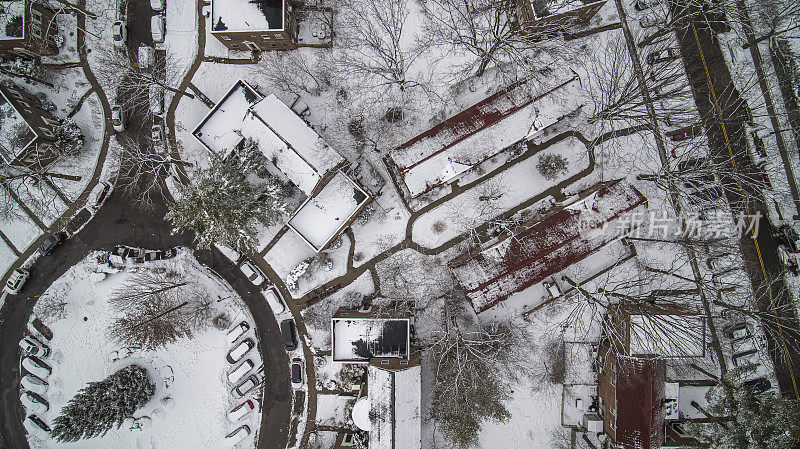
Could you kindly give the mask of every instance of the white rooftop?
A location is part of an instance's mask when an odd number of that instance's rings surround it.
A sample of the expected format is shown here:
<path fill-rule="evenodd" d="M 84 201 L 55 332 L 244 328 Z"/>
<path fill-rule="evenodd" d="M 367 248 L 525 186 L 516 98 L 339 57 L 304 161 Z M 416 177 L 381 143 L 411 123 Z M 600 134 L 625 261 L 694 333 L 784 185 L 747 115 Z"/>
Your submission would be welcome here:
<path fill-rule="evenodd" d="M 371 429 L 369 433 L 369 449 L 391 449 L 395 448 L 412 449 L 421 449 L 421 369 L 419 365 L 397 371 L 386 370 L 370 365 L 368 369 L 368 391 L 371 408 L 369 415 L 371 420 Z"/>
<path fill-rule="evenodd" d="M 24 37 L 24 12 L 25 8 L 24 4 L 24 0 L 0 0 L 0 5 L 3 9 L 3 14 L 0 14 L 0 40 L 20 39 Z M 16 22 L 13 26 L 8 26 L 14 22 Z"/>
<path fill-rule="evenodd" d="M 369 200 L 369 196 L 343 172 L 337 171 L 330 180 L 315 196 L 308 198 L 295 213 L 287 224 L 318 252 L 335 238 L 359 211 L 362 206 Z"/>
<path fill-rule="evenodd" d="M 38 137 L 36 133 L 25 120 L 22 116 L 3 94 L 0 97 L 0 156 L 8 163 L 12 162 L 15 157 L 26 148 Z"/>
<path fill-rule="evenodd" d="M 705 337 L 705 323 L 702 316 L 692 315 L 630 315 L 630 354 L 655 354 L 667 357 L 704 357 Z"/>
<path fill-rule="evenodd" d="M 263 97 L 245 82 L 238 80 L 192 133 L 210 151 L 226 156 L 247 137 L 255 140 L 261 152 L 291 181 L 309 197 L 323 176 L 345 160 L 299 117 L 273 94 Z"/>
<path fill-rule="evenodd" d="M 332 318 L 332 350 L 333 360 L 337 362 L 368 362 L 372 358 L 400 358 L 407 359 L 409 354 L 410 322 L 405 318 L 363 318 L 349 317 L 349 318 Z"/>
<path fill-rule="evenodd" d="M 284 12 L 283 14 L 284 0 L 212 0 L 212 30 L 216 32 L 225 31 L 256 31 L 279 30 L 283 29 Z"/>

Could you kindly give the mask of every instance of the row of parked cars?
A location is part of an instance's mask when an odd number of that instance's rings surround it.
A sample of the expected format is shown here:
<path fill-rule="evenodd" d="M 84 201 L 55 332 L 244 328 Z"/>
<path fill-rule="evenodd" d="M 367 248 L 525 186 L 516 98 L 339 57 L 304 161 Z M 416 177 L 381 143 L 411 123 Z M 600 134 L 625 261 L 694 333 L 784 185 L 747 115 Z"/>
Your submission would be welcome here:
<path fill-rule="evenodd" d="M 244 336 L 252 328 L 247 321 L 241 321 L 228 332 L 228 343 L 233 346 L 226 356 L 226 361 L 234 367 L 227 373 L 227 380 L 232 386 L 231 395 L 236 399 L 241 399 L 256 388 L 262 381 L 256 373 L 251 373 L 255 365 L 251 359 L 246 357 L 255 346 L 253 339 Z M 237 405 L 227 413 L 227 417 L 230 422 L 237 423 L 250 414 L 255 409 L 255 404 L 250 398 Z M 228 446 L 233 446 L 251 434 L 250 426 L 241 425 L 227 435 L 225 440 Z"/>
<path fill-rule="evenodd" d="M 760 337 L 756 333 L 752 324 L 745 320 L 725 328 L 725 333 L 730 340 L 731 347 L 733 352 L 732 361 L 733 365 L 737 367 L 749 367 L 754 368 L 757 372 L 761 364 L 760 349 L 762 345 L 759 342 Z M 757 394 L 762 394 L 768 391 L 772 388 L 771 382 L 767 378 L 762 376 L 758 376 L 747 380 L 743 384 L 744 386 L 753 389 Z"/>
<path fill-rule="evenodd" d="M 29 326 L 31 333 L 18 342 L 22 352 L 21 369 L 23 375 L 21 381 L 20 400 L 27 414 L 23 424 L 28 434 L 49 434 L 51 429 L 44 419 L 45 415 L 49 410 L 49 402 L 46 397 L 49 384 L 47 380 L 52 373 L 52 367 L 42 359 L 50 356 L 52 350 L 43 342 L 46 338 L 41 334 L 33 335 L 34 330 Z"/>

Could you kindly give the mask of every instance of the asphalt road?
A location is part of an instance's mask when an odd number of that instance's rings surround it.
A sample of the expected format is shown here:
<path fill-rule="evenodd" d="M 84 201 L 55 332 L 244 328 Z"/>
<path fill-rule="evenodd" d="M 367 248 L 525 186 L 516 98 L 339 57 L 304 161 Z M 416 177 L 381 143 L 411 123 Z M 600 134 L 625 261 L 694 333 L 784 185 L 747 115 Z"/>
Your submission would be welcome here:
<path fill-rule="evenodd" d="M 172 234 L 170 225 L 162 219 L 166 208 L 161 204 L 154 210 L 144 212 L 130 209 L 129 201 L 114 190 L 96 216 L 77 234 L 63 243 L 52 255 L 38 259 L 31 270 L 31 277 L 19 295 L 9 297 L 0 313 L 0 430 L 0 448 L 19 449 L 29 448 L 22 425 L 23 411 L 19 398 L 19 365 L 20 355 L 18 342 L 23 336 L 28 318 L 38 297 L 59 277 L 91 251 L 99 249 L 107 249 L 117 244 L 124 244 L 153 249 L 181 246 L 192 247 L 192 237 L 188 234 Z M 199 260 L 226 280 L 244 300 L 252 314 L 264 363 L 264 381 L 261 429 L 259 435 L 258 449 L 283 449 L 286 445 L 291 409 L 291 392 L 287 354 L 284 350 L 278 325 L 265 299 L 234 265 L 217 250 L 194 252 Z"/>
<path fill-rule="evenodd" d="M 778 241 L 772 234 L 772 230 L 766 219 L 761 219 L 757 242 L 764 265 L 763 272 L 754 241 L 750 238 L 742 238 L 739 243 L 742 251 L 745 267 L 756 295 L 758 308 L 768 311 L 774 307 L 781 315 L 780 319 L 781 329 L 771 320 L 761 320 L 767 336 L 769 352 L 772 357 L 781 393 L 795 398 L 795 389 L 792 379 L 792 371 L 796 381 L 800 383 L 800 353 L 800 337 L 796 331 L 800 327 L 782 276 L 783 268 L 777 256 Z M 698 24 L 697 30 L 703 53 L 721 110 L 729 142 L 734 149 L 734 158 L 737 168 L 745 173 L 757 170 L 745 151 L 736 151 L 735 148 L 744 148 L 745 126 L 748 115 L 739 93 L 733 86 L 732 80 L 717 40 L 711 30 Z M 693 90 L 696 104 L 703 120 L 713 157 L 717 163 L 730 163 L 730 154 L 707 81 L 706 74 L 692 29 L 677 33 L 681 50 Z M 762 217 L 766 217 L 766 210 L 757 187 L 750 183 L 743 184 L 750 214 L 761 213 Z M 735 215 L 744 210 L 743 196 L 734 189 L 724 189 Z M 728 173 L 720 173 L 723 184 L 731 186 L 737 183 Z M 786 352 L 780 338 L 785 339 Z M 764 270 L 770 282 L 765 281 Z M 773 298 L 770 304 L 770 292 Z M 786 351 L 789 355 L 787 363 Z"/>

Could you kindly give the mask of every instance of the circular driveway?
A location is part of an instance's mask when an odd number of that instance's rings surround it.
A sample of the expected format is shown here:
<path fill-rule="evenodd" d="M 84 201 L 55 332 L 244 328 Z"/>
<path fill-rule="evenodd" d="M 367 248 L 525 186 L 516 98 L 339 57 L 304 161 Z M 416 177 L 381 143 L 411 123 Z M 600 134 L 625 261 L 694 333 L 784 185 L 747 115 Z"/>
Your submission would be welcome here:
<path fill-rule="evenodd" d="M 37 298 L 58 278 L 92 251 L 109 248 L 119 243 L 151 249 L 163 249 L 178 246 L 193 248 L 192 236 L 187 233 L 173 235 L 171 225 L 163 219 L 166 208 L 162 203 L 150 211 L 132 210 L 129 201 L 114 190 L 95 217 L 78 233 L 63 243 L 52 255 L 40 258 L 31 268 L 31 276 L 20 294 L 6 297 L 6 303 L 0 311 L 0 448 L 20 449 L 29 447 L 22 423 L 23 411 L 19 398 L 19 369 L 20 353 L 18 342 L 23 336 L 27 322 Z M 264 363 L 263 380 L 262 418 L 257 447 L 261 449 L 284 449 L 287 443 L 292 400 L 289 376 L 289 359 L 284 349 L 278 325 L 263 295 L 251 284 L 231 261 L 215 249 L 194 251 L 196 258 L 226 280 L 241 297 L 250 310 L 258 337 L 258 344 Z"/>

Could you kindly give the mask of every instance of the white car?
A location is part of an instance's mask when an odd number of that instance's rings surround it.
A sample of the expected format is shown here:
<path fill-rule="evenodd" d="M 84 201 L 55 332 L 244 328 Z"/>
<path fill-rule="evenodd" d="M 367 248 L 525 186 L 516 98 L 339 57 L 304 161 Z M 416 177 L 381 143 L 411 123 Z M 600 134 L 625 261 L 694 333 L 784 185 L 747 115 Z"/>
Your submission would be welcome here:
<path fill-rule="evenodd" d="M 249 260 L 245 260 L 240 266 L 240 270 L 243 272 L 250 282 L 257 286 L 258 286 L 265 282 L 266 278 L 256 266 Z"/>
<path fill-rule="evenodd" d="M 163 16 L 159 15 L 153 15 L 151 18 L 151 32 L 152 38 L 155 43 L 160 43 L 164 42 L 165 34 L 165 21 Z"/>
<path fill-rule="evenodd" d="M 112 39 L 115 45 L 121 47 L 125 46 L 127 38 L 127 28 L 125 24 L 120 20 L 118 20 L 113 23 L 112 28 Z"/>
<path fill-rule="evenodd" d="M 228 340 L 229 344 L 235 343 L 246 331 L 250 329 L 249 323 L 242 321 L 233 328 L 228 332 Z"/>
<path fill-rule="evenodd" d="M 274 314 L 280 314 L 286 310 L 286 306 L 278 290 L 273 286 L 264 291 L 264 295 L 266 298 Z"/>
<path fill-rule="evenodd" d="M 240 420 L 244 417 L 248 415 L 254 408 L 254 404 L 251 400 L 247 400 L 234 408 L 228 412 L 227 417 L 230 422 L 235 423 Z"/>
<path fill-rule="evenodd" d="M 155 115 L 159 116 L 164 113 L 165 105 L 165 95 L 164 90 L 160 85 L 154 84 L 150 86 L 149 98 L 150 104 L 150 111 Z"/>
<path fill-rule="evenodd" d="M 29 373 L 35 375 L 41 379 L 45 379 L 51 375 L 52 371 L 50 366 L 43 362 L 31 356 L 27 356 L 23 358 L 21 363 L 23 368 Z"/>
<path fill-rule="evenodd" d="M 24 420 L 23 424 L 28 434 L 40 436 L 44 438 L 49 438 L 50 430 L 49 426 L 40 418 L 36 415 L 30 415 Z"/>
<path fill-rule="evenodd" d="M 23 376 L 20 383 L 22 388 L 27 391 L 31 391 L 36 393 L 40 395 L 45 395 L 47 391 L 48 387 L 48 383 L 45 381 L 31 374 L 27 374 Z"/>
<path fill-rule="evenodd" d="M 150 3 L 151 7 L 154 11 L 159 12 L 164 10 L 165 4 L 164 0 L 150 0 Z"/>
<path fill-rule="evenodd" d="M 5 292 L 10 295 L 14 295 L 18 293 L 22 288 L 27 280 L 30 274 L 28 270 L 24 269 L 15 269 L 12 273 L 7 282 L 4 288 Z"/>
<path fill-rule="evenodd" d="M 246 359 L 238 366 L 234 369 L 228 374 L 227 378 L 230 383 L 235 384 L 245 377 L 250 371 L 254 367 L 254 363 L 250 359 Z"/>
<path fill-rule="evenodd" d="M 138 63 L 139 67 L 144 68 L 148 68 L 153 64 L 155 56 L 154 48 L 144 45 L 140 45 L 138 49 Z"/>
<path fill-rule="evenodd" d="M 116 132 L 121 132 L 125 131 L 126 127 L 125 122 L 125 114 L 121 106 L 116 105 L 111 108 L 111 119 L 113 127 Z"/>
<path fill-rule="evenodd" d="M 44 415 L 49 409 L 49 405 L 46 400 L 42 398 L 35 393 L 25 391 L 20 396 L 20 400 L 25 408 L 28 414 L 33 414 Z"/>
<path fill-rule="evenodd" d="M 247 425 L 243 425 L 230 433 L 226 436 L 225 441 L 227 447 L 233 447 L 240 442 L 250 435 L 251 431 Z"/>
<path fill-rule="evenodd" d="M 245 356 L 255 345 L 253 341 L 249 337 L 241 342 L 236 346 L 228 353 L 226 357 L 227 361 L 231 364 L 235 364 Z"/>
<path fill-rule="evenodd" d="M 20 340 L 19 345 L 25 355 L 31 355 L 39 357 L 46 357 L 50 355 L 50 348 L 39 341 L 39 340 L 32 336 L 27 336 Z"/>

